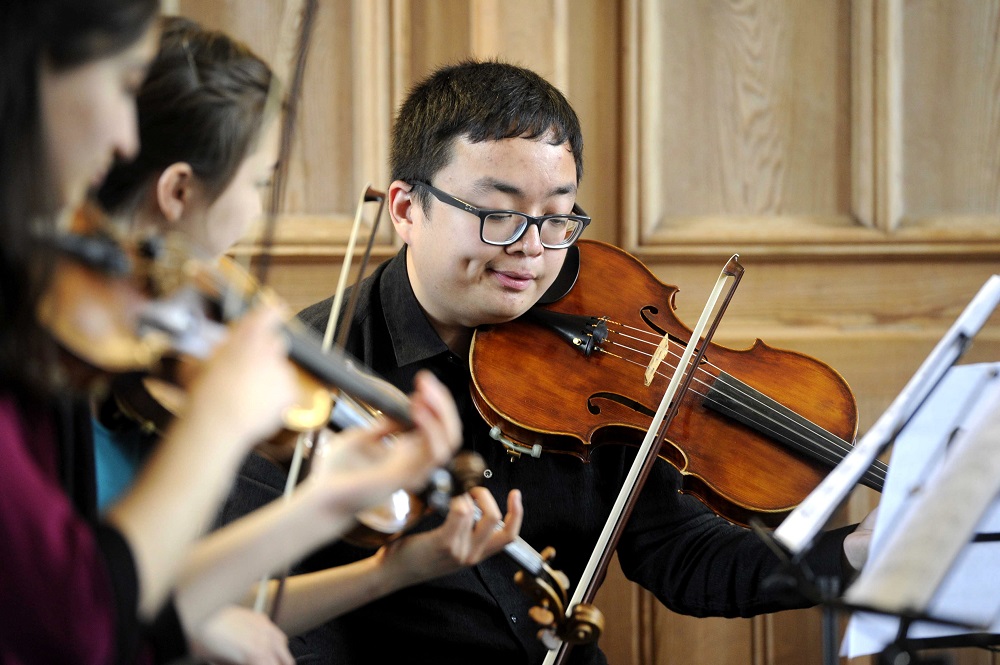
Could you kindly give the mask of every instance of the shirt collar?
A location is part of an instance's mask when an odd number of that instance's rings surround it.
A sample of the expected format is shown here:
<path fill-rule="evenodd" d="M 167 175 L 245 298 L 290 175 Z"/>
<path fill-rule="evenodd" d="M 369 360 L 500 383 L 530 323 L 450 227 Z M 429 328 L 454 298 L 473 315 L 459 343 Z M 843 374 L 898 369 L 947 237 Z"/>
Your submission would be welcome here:
<path fill-rule="evenodd" d="M 380 293 L 386 325 L 391 339 L 398 367 L 425 360 L 450 350 L 434 329 L 417 301 L 408 277 L 406 261 L 406 246 L 388 263 L 380 281 Z"/>

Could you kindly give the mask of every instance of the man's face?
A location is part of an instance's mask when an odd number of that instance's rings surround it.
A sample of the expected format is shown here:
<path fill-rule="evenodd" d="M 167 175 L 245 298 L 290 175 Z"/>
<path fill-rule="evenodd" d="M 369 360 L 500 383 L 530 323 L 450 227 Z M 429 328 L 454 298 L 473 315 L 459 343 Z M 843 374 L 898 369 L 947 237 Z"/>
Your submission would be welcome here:
<path fill-rule="evenodd" d="M 565 258 L 566 250 L 543 249 L 539 241 L 537 226 L 531 226 L 517 242 L 505 247 L 487 245 L 480 240 L 479 217 L 431 198 L 425 213 L 414 197 L 414 190 L 398 195 L 411 198 L 408 206 L 394 206 L 394 224 L 407 245 L 407 268 L 416 297 L 445 342 L 459 338 L 469 329 L 482 324 L 506 322 L 520 316 L 534 304 L 554 281 Z M 551 145 L 546 135 L 538 139 L 517 138 L 472 143 L 463 137 L 454 139 L 451 162 L 433 176 L 429 184 L 479 208 L 513 210 L 535 216 L 571 212 L 577 193 L 575 162 L 569 144 Z M 406 215 L 395 214 L 403 208 Z"/>

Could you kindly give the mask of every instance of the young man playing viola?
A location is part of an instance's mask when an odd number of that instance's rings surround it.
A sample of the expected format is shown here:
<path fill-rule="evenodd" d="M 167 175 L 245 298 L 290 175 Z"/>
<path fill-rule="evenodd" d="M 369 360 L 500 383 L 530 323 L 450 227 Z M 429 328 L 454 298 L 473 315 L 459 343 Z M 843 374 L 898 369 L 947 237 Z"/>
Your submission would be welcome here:
<path fill-rule="evenodd" d="M 393 133 L 389 208 L 394 227 L 407 246 L 362 283 L 347 349 L 395 386 L 408 391 L 418 369 L 430 369 L 450 388 L 463 418 L 464 447 L 483 456 L 488 466 L 482 483 L 499 501 L 515 487 L 525 496 L 522 537 L 537 549 L 553 545 L 558 553 L 554 564 L 576 584 L 635 455 L 634 448 L 602 446 L 587 465 L 572 456 L 550 455 L 509 463 L 505 449 L 492 440 L 469 395 L 468 353 L 473 331 L 479 325 L 507 322 L 529 310 L 555 280 L 567 253 L 589 221 L 575 203 L 583 170 L 581 130 L 575 113 L 561 93 L 531 71 L 495 62 L 469 62 L 437 71 L 415 88 L 400 110 Z M 532 601 L 514 585 L 515 564 L 497 555 L 473 566 L 380 599 L 325 625 L 328 663 L 388 662 L 399 657 L 410 663 L 541 663 L 545 652 L 528 613 Z M 673 610 L 697 616 L 747 616 L 791 606 L 767 594 L 761 583 L 779 564 L 755 534 L 725 522 L 692 497 L 678 494 L 679 474 L 661 460 L 654 469 L 617 550 L 623 571 Z M 849 529 L 824 535 L 811 563 L 816 573 L 845 575 L 845 538 Z M 365 556 L 367 552 L 340 543 L 314 557 L 314 565 L 339 565 Z M 321 332 L 326 325 L 330 300 L 305 309 L 300 318 Z M 571 663 L 606 662 L 597 645 L 575 648 Z M 857 537 L 858 552 L 865 552 L 864 538 Z"/>

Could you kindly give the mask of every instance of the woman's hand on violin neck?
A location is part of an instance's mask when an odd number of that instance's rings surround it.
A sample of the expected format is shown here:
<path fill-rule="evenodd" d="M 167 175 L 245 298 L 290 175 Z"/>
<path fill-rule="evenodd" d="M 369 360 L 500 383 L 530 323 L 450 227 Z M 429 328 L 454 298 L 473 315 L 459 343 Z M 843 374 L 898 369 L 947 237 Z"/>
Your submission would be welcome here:
<path fill-rule="evenodd" d="M 287 342 L 281 330 L 284 313 L 275 307 L 263 305 L 255 309 L 232 327 L 228 337 L 215 351 L 191 387 L 187 417 L 209 422 L 228 431 L 229 436 L 248 447 L 272 434 L 280 426 L 282 411 L 293 403 L 295 395 L 295 375 L 287 354 Z"/>
<path fill-rule="evenodd" d="M 415 376 L 415 390 L 411 397 L 411 417 L 415 426 L 414 430 L 403 435 L 409 437 L 417 448 L 424 449 L 426 472 L 442 466 L 450 460 L 458 450 L 462 441 L 462 422 L 452 395 L 444 385 L 429 371 L 423 370 Z M 421 489 L 424 483 L 418 483 L 406 489 Z"/>
<path fill-rule="evenodd" d="M 411 397 L 411 416 L 415 429 L 400 433 L 398 425 L 386 420 L 378 420 L 370 427 L 349 429 L 336 435 L 324 431 L 314 450 L 309 481 L 311 489 L 319 493 L 330 509 L 338 513 L 346 510 L 353 514 L 380 502 L 399 489 L 418 490 L 425 487 L 431 473 L 449 460 L 461 444 L 461 424 L 454 401 L 445 387 L 428 372 L 418 375 L 416 390 Z M 391 434 L 391 443 L 386 442 Z"/>
<path fill-rule="evenodd" d="M 399 581 L 402 587 L 438 577 L 478 563 L 499 552 L 517 537 L 524 516 L 520 492 L 512 489 L 507 498 L 507 513 L 503 518 L 502 527 L 500 509 L 489 490 L 477 486 L 467 494 L 452 499 L 447 517 L 443 524 L 430 531 L 413 534 L 394 541 L 379 551 L 384 569 L 389 576 Z M 479 520 L 474 519 L 476 505 L 482 513 Z"/>

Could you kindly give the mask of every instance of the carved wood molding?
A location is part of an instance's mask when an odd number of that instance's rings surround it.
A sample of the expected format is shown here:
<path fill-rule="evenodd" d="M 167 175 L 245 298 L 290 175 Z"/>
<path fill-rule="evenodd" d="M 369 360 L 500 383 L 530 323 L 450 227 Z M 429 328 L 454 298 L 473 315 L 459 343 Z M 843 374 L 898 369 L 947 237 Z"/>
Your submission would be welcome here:
<path fill-rule="evenodd" d="M 277 222 L 272 253 L 279 256 L 300 255 L 314 257 L 343 257 L 354 219 L 353 213 L 345 212 L 325 215 L 295 214 L 280 215 Z M 260 235 L 257 226 L 232 250 L 236 254 L 258 255 L 260 246 L 256 239 Z M 359 238 L 366 238 L 370 233 L 377 204 L 368 204 L 359 233 Z M 398 249 L 393 243 L 377 242 L 373 247 L 373 256 L 392 256 Z M 384 211 L 380 225 L 380 235 L 385 231 L 391 232 L 388 216 Z"/>
<path fill-rule="evenodd" d="M 1000 257 L 1000 213 L 987 203 L 982 215 L 949 209 L 946 199 L 923 215 L 912 202 L 919 179 L 905 180 L 906 123 L 926 108 L 908 109 L 904 62 L 919 34 L 901 0 L 861 0 L 824 10 L 839 21 L 820 29 L 795 3 L 762 3 L 667 6 L 648 0 L 626 0 L 623 10 L 623 169 L 624 173 L 622 245 L 640 257 L 704 257 L 734 250 L 778 258 L 802 256 L 840 257 L 873 256 Z M 821 128 L 849 125 L 843 148 L 821 149 L 815 168 L 806 158 L 812 135 L 794 132 L 796 122 Z M 829 53 L 794 41 L 798 30 L 834 45 L 849 37 L 848 53 Z M 677 108 L 713 115 L 703 122 L 696 117 L 689 136 L 661 127 L 686 120 L 676 113 Z M 671 146 L 687 157 L 713 151 L 688 174 L 678 167 Z M 848 59 L 845 84 L 836 74 L 817 77 L 835 56 Z M 846 201 L 825 189 L 831 162 L 834 175 L 843 174 Z M 674 43 L 684 31 L 694 31 L 695 57 L 686 56 Z M 815 77 L 805 96 L 827 105 L 814 112 L 795 90 Z M 715 67 L 701 63 L 714 56 L 731 69 L 718 75 Z M 729 35 L 738 44 L 719 57 L 718 47 Z M 730 77 L 692 85 L 691 67 L 703 78 Z M 687 191 L 671 182 L 679 176 L 691 180 Z M 989 36 L 978 35 L 984 53 L 990 54 Z M 846 105 L 829 101 L 838 94 L 851 97 Z M 722 173 L 709 173 L 704 163 L 717 163 Z M 790 60 L 789 54 L 804 55 L 802 64 Z M 906 51 L 904 37 L 912 40 Z"/>
<path fill-rule="evenodd" d="M 761 216 L 678 217 L 653 225 L 656 230 L 646 235 L 644 243 L 629 250 L 641 258 L 718 256 L 735 252 L 766 258 L 825 257 L 833 259 L 849 259 L 853 257 L 949 257 L 962 256 L 1000 259 L 1000 217 L 980 216 L 963 216 L 917 219 L 902 218 L 897 221 L 898 230 L 891 232 L 865 226 L 851 216 L 786 216 L 781 217 Z"/>

